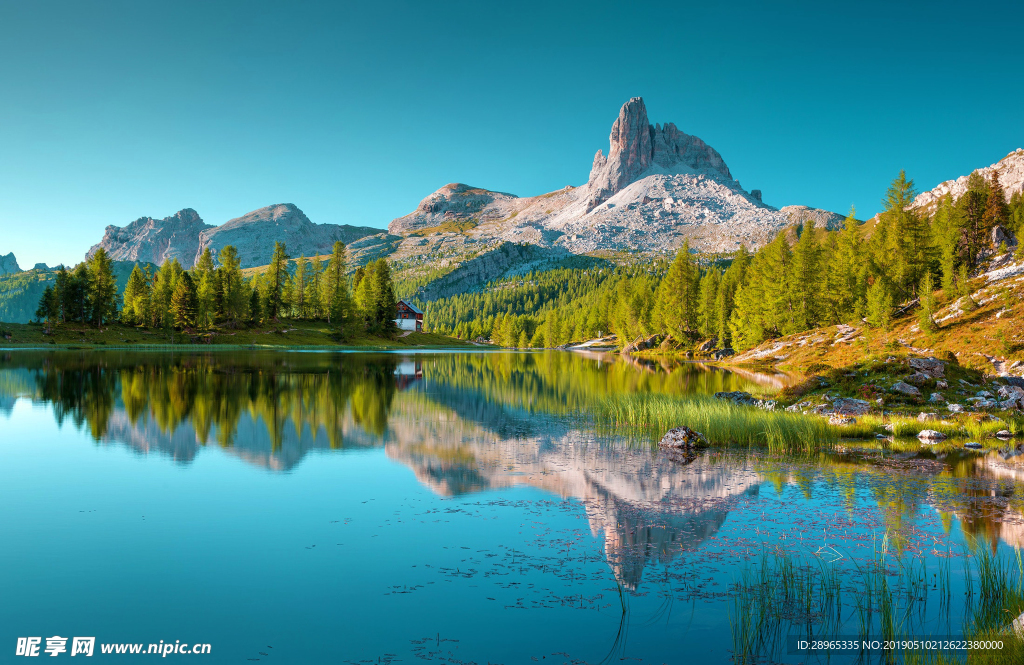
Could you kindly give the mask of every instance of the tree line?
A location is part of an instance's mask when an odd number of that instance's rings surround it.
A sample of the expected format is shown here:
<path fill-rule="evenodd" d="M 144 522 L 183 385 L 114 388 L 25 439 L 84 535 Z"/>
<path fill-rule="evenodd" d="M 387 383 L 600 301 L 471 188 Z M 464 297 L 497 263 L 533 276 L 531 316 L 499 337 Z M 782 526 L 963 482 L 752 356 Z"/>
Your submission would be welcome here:
<path fill-rule="evenodd" d="M 748 348 L 775 337 L 827 325 L 866 320 L 871 327 L 888 328 L 899 304 L 920 299 L 919 318 L 922 329 L 934 327 L 935 290 L 964 299 L 962 306 L 970 310 L 969 277 L 992 252 L 1007 249 L 990 247 L 993 228 L 1000 226 L 1020 234 L 1024 229 L 1024 196 L 1017 193 L 1008 201 L 995 175 L 987 180 L 976 172 L 969 177 L 966 191 L 956 199 L 947 193 L 930 215 L 912 207 L 917 192 L 903 171 L 888 187 L 877 222 L 860 223 L 852 210 L 840 230 L 818 229 L 811 220 L 781 231 L 774 240 L 752 255 L 744 246 L 729 257 L 696 257 L 685 243 L 670 264 L 665 261 L 550 271 L 497 281 L 482 292 L 458 295 L 427 304 L 428 328 L 462 338 L 488 337 L 497 344 L 513 347 L 552 347 L 613 331 L 624 343 L 640 337 L 663 335 L 683 346 L 703 338 L 714 338 L 720 347 Z"/>
<path fill-rule="evenodd" d="M 274 324 L 284 319 L 325 321 L 345 336 L 362 332 L 383 336 L 394 332 L 397 305 L 390 267 L 383 258 L 358 268 L 351 277 L 347 270 L 346 247 L 337 241 L 326 263 L 319 257 L 290 259 L 285 244 L 276 241 L 270 263 L 253 276 L 244 275 L 236 247 L 228 245 L 219 252 L 216 262 L 208 247 L 192 269 L 185 270 L 177 259 L 166 260 L 156 271 L 135 265 L 125 287 L 118 307 L 116 286 L 109 257 L 101 247 L 89 259 L 72 270 L 60 269 L 54 284 L 44 290 L 35 316 L 53 326 L 69 322 L 87 323 L 99 326 L 117 319 L 126 325 L 191 332 L 210 330 L 220 326 L 232 328 Z"/>

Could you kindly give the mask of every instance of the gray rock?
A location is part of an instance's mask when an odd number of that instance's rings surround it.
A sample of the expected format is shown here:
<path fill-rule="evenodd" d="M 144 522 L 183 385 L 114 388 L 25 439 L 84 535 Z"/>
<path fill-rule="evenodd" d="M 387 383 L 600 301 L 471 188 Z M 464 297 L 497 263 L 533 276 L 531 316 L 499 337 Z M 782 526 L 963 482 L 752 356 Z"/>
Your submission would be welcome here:
<path fill-rule="evenodd" d="M 708 446 L 708 441 L 704 435 L 684 426 L 671 429 L 667 432 L 659 442 L 659 447 L 670 449 L 691 449 Z"/>
<path fill-rule="evenodd" d="M 942 380 L 938 380 L 936 383 L 936 387 L 941 390 L 949 389 L 948 388 L 948 384 L 946 381 Z"/>
<path fill-rule="evenodd" d="M 898 381 L 892 388 L 893 391 L 909 396 L 916 397 L 920 397 L 921 393 L 918 388 L 902 381 Z"/>
<path fill-rule="evenodd" d="M 941 441 L 946 439 L 947 437 L 940 432 L 933 430 L 926 429 L 921 431 L 916 437 L 924 441 Z"/>
<path fill-rule="evenodd" d="M 923 372 L 916 372 L 905 378 L 906 382 L 919 387 L 934 379 L 932 376 Z"/>
<path fill-rule="evenodd" d="M 18 264 L 14 254 L 12 252 L 0 257 L 0 275 L 22 272 Z"/>
<path fill-rule="evenodd" d="M 870 409 L 870 403 L 864 400 L 848 398 L 836 398 L 831 405 L 834 413 L 847 416 L 860 416 L 868 413 Z"/>
<path fill-rule="evenodd" d="M 991 246 L 993 251 L 998 251 L 999 247 L 1005 243 L 1007 249 L 1011 250 L 1017 246 L 1018 242 L 1016 237 L 1012 230 L 997 224 L 992 230 L 991 235 Z"/>
<path fill-rule="evenodd" d="M 944 376 L 945 362 L 934 358 L 908 358 L 908 364 L 911 369 L 924 373 L 934 378 L 939 378 Z"/>
<path fill-rule="evenodd" d="M 1002 439 L 1009 439 L 1013 437 L 1012 433 L 1008 430 L 1003 429 L 995 433 L 995 437 Z"/>
<path fill-rule="evenodd" d="M 829 421 L 830 424 L 836 426 L 852 425 L 857 423 L 855 418 L 834 413 L 830 416 Z"/>
<path fill-rule="evenodd" d="M 917 420 L 920 422 L 924 422 L 928 420 L 935 420 L 939 419 L 939 415 L 937 413 L 927 412 L 923 412 L 918 415 Z"/>
<path fill-rule="evenodd" d="M 961 413 L 965 411 L 964 407 L 962 405 L 955 403 L 949 403 L 947 406 L 948 410 L 953 413 Z"/>
<path fill-rule="evenodd" d="M 944 402 L 945 398 L 938 392 L 933 392 L 930 396 L 928 401 L 934 403 Z"/>
<path fill-rule="evenodd" d="M 980 443 L 976 442 L 968 442 L 964 444 L 964 448 L 974 450 L 980 450 L 984 447 Z"/>

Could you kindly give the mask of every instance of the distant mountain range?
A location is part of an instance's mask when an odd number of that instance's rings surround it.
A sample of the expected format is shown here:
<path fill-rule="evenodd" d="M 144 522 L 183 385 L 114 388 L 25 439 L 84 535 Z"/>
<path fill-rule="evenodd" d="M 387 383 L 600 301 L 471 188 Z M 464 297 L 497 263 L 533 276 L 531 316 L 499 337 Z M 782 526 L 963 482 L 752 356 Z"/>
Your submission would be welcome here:
<path fill-rule="evenodd" d="M 400 278 L 411 278 L 423 284 L 418 294 L 426 300 L 473 289 L 501 276 L 561 265 L 573 256 L 669 255 L 687 241 L 696 252 L 730 252 L 741 244 L 755 250 L 787 226 L 813 219 L 819 227 L 838 228 L 844 217 L 834 212 L 797 205 L 777 208 L 764 203 L 760 189 L 744 190 L 719 153 L 698 137 L 686 134 L 671 123 L 651 125 L 643 99 L 636 97 L 623 104 L 610 130 L 608 154 L 598 149 L 586 183 L 527 198 L 459 183 L 447 184 L 423 199 L 414 211 L 391 221 L 386 232 L 370 227 L 313 223 L 298 207 L 289 203 L 266 206 L 217 226 L 207 224 L 189 207 L 161 220 L 144 216 L 124 226 L 108 225 L 102 239 L 85 254 L 89 257 L 101 246 L 117 261 L 159 264 L 173 258 L 189 269 L 207 247 L 216 255 L 227 244 L 236 246 L 244 269 L 269 264 L 274 241 L 283 241 L 292 257 L 329 254 L 335 240 L 347 243 L 352 268 L 381 256 L 391 259 Z M 10 308 L 0 307 L 0 319 L 16 310 L 21 321 L 36 303 L 16 303 L 11 290 L 29 298 L 47 279 L 48 267 L 36 264 L 40 280 L 8 279 L 21 271 L 13 254 L 0 257 L 0 287 L 0 300 L 7 296 Z M 1024 150 L 1018 150 L 980 172 L 988 178 L 995 171 L 1008 197 L 1024 188 Z M 961 194 L 968 176 L 945 182 L 915 198 L 915 207 L 930 211 L 945 193 Z"/>

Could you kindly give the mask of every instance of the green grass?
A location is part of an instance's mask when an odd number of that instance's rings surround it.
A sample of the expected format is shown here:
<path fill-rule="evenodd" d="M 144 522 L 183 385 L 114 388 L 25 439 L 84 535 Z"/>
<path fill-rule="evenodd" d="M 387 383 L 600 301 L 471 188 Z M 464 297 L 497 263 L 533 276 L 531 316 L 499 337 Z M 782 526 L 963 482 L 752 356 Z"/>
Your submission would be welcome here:
<path fill-rule="evenodd" d="M 383 337 L 360 335 L 339 339 L 334 328 L 323 322 L 286 320 L 272 327 L 228 329 L 224 328 L 192 335 L 158 329 L 150 330 L 114 323 L 99 329 L 93 326 L 74 324 L 56 325 L 52 335 L 44 335 L 44 326 L 35 324 L 0 324 L 0 329 L 11 335 L 11 340 L 0 338 L 0 347 L 77 348 L 105 347 L 160 348 L 187 346 L 222 349 L 260 347 L 303 348 L 356 348 L 397 349 L 417 347 L 465 348 L 472 346 L 464 341 L 436 333 L 414 332 L 405 336 Z"/>
<path fill-rule="evenodd" d="M 973 557 L 963 559 L 964 595 L 953 600 L 951 558 L 938 559 L 938 569 L 929 572 L 926 559 L 918 556 L 891 556 L 887 535 L 876 545 L 872 560 L 844 568 L 819 556 L 799 557 L 787 552 L 763 552 L 759 560 L 744 569 L 733 590 L 733 606 L 730 616 L 733 634 L 733 661 L 737 663 L 772 662 L 786 650 L 786 637 L 833 639 L 838 635 L 857 636 L 861 639 L 912 640 L 935 632 L 935 622 L 956 631 L 954 619 L 958 620 L 961 633 L 967 639 L 1002 641 L 1004 648 L 998 651 L 973 651 L 969 657 L 957 653 L 913 650 L 894 651 L 876 662 L 929 663 L 989 662 L 996 663 L 1024 662 L 1024 641 L 1008 627 L 1024 608 L 1024 566 L 1018 549 L 1015 557 L 995 556 L 984 545 L 974 548 Z M 930 618 L 926 610 L 930 604 L 934 609 Z"/>
<path fill-rule="evenodd" d="M 708 397 L 690 397 L 686 398 L 641 393 L 609 396 L 599 401 L 595 407 L 598 421 L 614 427 L 626 427 L 646 432 L 657 438 L 669 429 L 684 425 L 704 434 L 712 444 L 736 444 L 752 446 L 765 446 L 773 452 L 811 452 L 834 446 L 839 440 L 838 431 L 821 418 L 792 413 L 759 409 Z"/>

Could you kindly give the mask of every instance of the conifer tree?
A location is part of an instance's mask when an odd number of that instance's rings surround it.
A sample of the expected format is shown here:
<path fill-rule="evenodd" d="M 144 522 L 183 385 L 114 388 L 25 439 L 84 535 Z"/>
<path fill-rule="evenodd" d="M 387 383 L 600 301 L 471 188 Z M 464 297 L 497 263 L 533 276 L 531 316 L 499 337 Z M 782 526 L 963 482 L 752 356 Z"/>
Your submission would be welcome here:
<path fill-rule="evenodd" d="M 698 299 L 698 279 L 697 270 L 690 253 L 689 242 L 685 241 L 672 263 L 655 296 L 655 307 L 654 316 L 658 321 L 662 330 L 682 342 L 688 333 L 696 331 L 698 327 L 699 316 Z M 631 292 L 627 299 L 632 298 Z"/>
<path fill-rule="evenodd" d="M 116 280 L 113 274 L 111 260 L 103 247 L 99 247 L 89 259 L 88 264 L 88 270 L 89 296 L 92 322 L 99 327 L 116 316 L 117 312 L 116 298 L 117 294 Z"/>
<path fill-rule="evenodd" d="M 236 325 L 242 320 L 251 295 L 244 286 L 244 280 L 241 272 L 237 249 L 231 245 L 227 245 L 220 250 L 219 259 L 220 267 L 218 268 L 221 297 L 221 308 L 224 317 L 230 326 Z"/>
<path fill-rule="evenodd" d="M 820 253 L 815 226 L 813 220 L 807 220 L 804 226 L 793 252 L 791 268 L 789 304 L 792 318 L 791 330 L 803 330 L 817 325 L 820 298 Z"/>
<path fill-rule="evenodd" d="M 197 304 L 196 325 L 203 329 L 208 329 L 214 326 L 216 317 L 216 273 L 212 270 L 204 270 L 193 280 L 197 293 Z"/>
<path fill-rule="evenodd" d="M 197 288 L 188 272 L 183 272 L 178 279 L 171 300 L 171 313 L 174 326 L 182 330 L 194 328 L 196 324 L 197 310 Z"/>
<path fill-rule="evenodd" d="M 46 323 L 45 333 L 49 334 L 53 326 L 58 319 L 60 311 L 60 304 L 57 292 L 53 286 L 47 284 L 40 299 L 35 315 L 37 321 L 42 321 Z"/>
<path fill-rule="evenodd" d="M 931 333 L 935 328 L 934 316 L 935 308 L 934 286 L 931 272 L 926 272 L 919 289 L 920 304 L 919 319 L 919 327 L 922 332 Z"/>
<path fill-rule="evenodd" d="M 873 327 L 888 330 L 890 326 L 893 312 L 893 298 L 884 278 L 877 276 L 867 291 L 867 314 L 866 318 L 869 325 Z"/>
<path fill-rule="evenodd" d="M 957 225 L 960 230 L 960 236 L 958 244 L 960 262 L 966 263 L 969 269 L 976 267 L 985 246 L 990 229 L 986 225 L 987 219 L 985 214 L 989 190 L 988 185 L 979 173 L 975 171 L 968 178 L 966 191 L 956 202 L 955 210 L 957 217 Z"/>
<path fill-rule="evenodd" d="M 717 335 L 719 327 L 718 322 L 719 311 L 718 306 L 718 299 L 720 283 L 720 272 L 714 268 L 710 268 L 699 281 L 699 302 L 698 306 L 699 316 L 699 329 L 702 336 L 706 338 L 713 338 Z"/>
<path fill-rule="evenodd" d="M 137 263 L 133 268 L 125 287 L 122 297 L 123 306 L 121 312 L 121 320 L 128 325 L 147 325 L 146 314 L 149 286 L 143 272 Z"/>
<path fill-rule="evenodd" d="M 295 318 L 304 319 L 308 317 L 308 310 L 306 300 L 306 295 L 308 283 L 308 279 L 307 260 L 303 254 L 296 261 L 296 268 L 293 275 L 291 291 L 292 295 L 291 301 L 293 309 L 293 315 Z"/>
<path fill-rule="evenodd" d="M 313 319 L 319 319 L 324 318 L 321 296 L 323 291 L 322 282 L 323 273 L 324 269 L 323 264 L 319 256 L 315 256 L 310 262 L 308 276 L 306 282 L 305 300 L 308 316 Z"/>
<path fill-rule="evenodd" d="M 332 254 L 330 258 L 322 281 L 323 293 L 321 300 L 329 323 L 333 320 L 343 324 L 350 308 L 350 299 L 347 286 L 345 246 L 342 242 L 338 241 L 333 244 Z"/>
<path fill-rule="evenodd" d="M 984 214 L 984 227 L 989 230 L 993 229 L 996 226 L 1007 226 L 1010 219 L 1010 214 L 1009 207 L 1006 202 L 1005 193 L 998 179 L 998 172 L 993 172 L 989 181 L 989 189 Z"/>
<path fill-rule="evenodd" d="M 273 254 L 265 278 L 266 293 L 264 311 L 264 315 L 267 319 L 277 321 L 282 313 L 283 306 L 286 302 L 285 295 L 285 289 L 289 278 L 287 267 L 288 257 L 285 244 L 280 242 L 275 242 Z"/>

